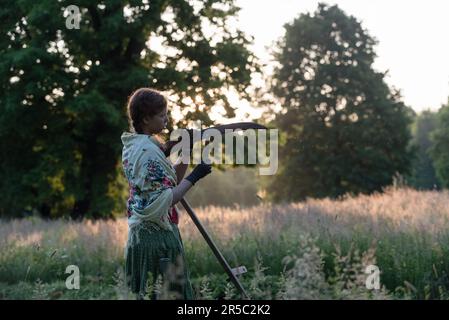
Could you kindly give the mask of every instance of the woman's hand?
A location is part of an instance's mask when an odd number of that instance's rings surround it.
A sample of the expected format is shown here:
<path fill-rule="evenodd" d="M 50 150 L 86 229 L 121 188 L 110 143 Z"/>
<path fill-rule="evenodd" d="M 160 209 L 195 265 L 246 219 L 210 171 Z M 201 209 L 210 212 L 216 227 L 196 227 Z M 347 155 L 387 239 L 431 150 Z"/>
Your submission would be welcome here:
<path fill-rule="evenodd" d="M 193 186 L 198 180 L 199 180 L 211 173 L 211 169 L 212 169 L 210 164 L 202 163 L 198 165 L 192 170 L 192 171 L 185 179 L 191 182 Z"/>
<path fill-rule="evenodd" d="M 179 137 L 177 141 L 171 141 L 171 140 L 166 142 L 166 143 L 162 145 L 163 151 L 166 157 L 169 157 L 171 152 L 172 148 L 181 141 L 182 137 Z"/>
<path fill-rule="evenodd" d="M 186 141 L 182 141 L 182 136 L 178 137 L 178 140 L 173 141 L 171 140 L 165 143 L 162 147 L 164 149 L 164 153 L 166 157 L 170 156 L 171 150 L 175 145 L 181 142 L 183 143 L 182 148 L 183 151 L 187 151 L 190 156 L 192 155 L 193 147 L 195 141 L 194 138 L 194 130 L 192 129 L 182 129 L 187 131 L 188 135 L 188 140 Z"/>

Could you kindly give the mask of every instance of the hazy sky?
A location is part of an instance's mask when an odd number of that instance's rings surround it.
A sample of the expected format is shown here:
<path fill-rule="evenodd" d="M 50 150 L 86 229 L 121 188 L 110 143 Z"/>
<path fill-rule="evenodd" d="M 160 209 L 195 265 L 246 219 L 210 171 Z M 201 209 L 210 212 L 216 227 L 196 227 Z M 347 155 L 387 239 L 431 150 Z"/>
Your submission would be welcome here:
<path fill-rule="evenodd" d="M 354 15 L 379 43 L 376 50 L 378 57 L 375 63 L 375 69 L 382 71 L 389 70 L 388 83 L 401 90 L 405 103 L 417 111 L 428 108 L 437 109 L 444 103 L 448 102 L 449 92 L 449 0 L 429 0 L 425 1 L 411 0 L 336 0 L 338 1 L 324 1 L 329 4 L 338 4 L 347 14 Z M 284 33 L 283 25 L 290 21 L 303 12 L 314 11 L 320 1 L 308 0 L 236 0 L 237 5 L 241 7 L 238 24 L 241 29 L 255 38 L 254 51 L 263 61 L 268 61 L 267 47 Z"/>

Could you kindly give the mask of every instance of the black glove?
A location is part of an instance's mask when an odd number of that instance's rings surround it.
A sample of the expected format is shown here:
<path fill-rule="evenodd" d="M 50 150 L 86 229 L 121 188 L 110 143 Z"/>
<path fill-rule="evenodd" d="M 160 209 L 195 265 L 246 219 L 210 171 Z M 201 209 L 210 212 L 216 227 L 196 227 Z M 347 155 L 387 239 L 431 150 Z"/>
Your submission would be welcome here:
<path fill-rule="evenodd" d="M 185 179 L 191 182 L 193 186 L 198 180 L 199 180 L 203 178 L 207 175 L 211 173 L 211 169 L 212 169 L 210 164 L 200 163 L 202 164 L 197 165 L 189 175 Z"/>

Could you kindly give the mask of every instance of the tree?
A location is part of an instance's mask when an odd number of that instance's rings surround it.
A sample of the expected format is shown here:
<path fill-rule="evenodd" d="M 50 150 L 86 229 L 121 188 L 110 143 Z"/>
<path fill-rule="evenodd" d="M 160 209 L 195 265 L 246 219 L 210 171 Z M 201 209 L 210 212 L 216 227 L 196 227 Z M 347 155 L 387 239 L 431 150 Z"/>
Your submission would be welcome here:
<path fill-rule="evenodd" d="M 410 162 L 410 152 L 406 149 L 410 138 L 409 127 L 412 111 L 402 103 L 399 92 L 389 88 L 384 80 L 385 74 L 377 72 L 372 67 L 375 57 L 374 47 L 376 42 L 353 16 L 347 16 L 339 7 L 320 4 L 314 14 L 302 14 L 290 24 L 285 25 L 286 34 L 279 42 L 275 57 L 278 66 L 274 70 L 272 89 L 284 109 L 275 121 L 282 132 L 285 143 L 280 151 L 280 170 L 270 189 L 274 199 L 302 200 L 306 197 L 337 197 L 347 193 L 368 193 L 379 190 L 391 183 L 394 175 L 408 172 Z"/>
<path fill-rule="evenodd" d="M 416 149 L 416 157 L 413 161 L 412 166 L 412 174 L 410 178 L 410 185 L 418 189 L 430 190 L 441 187 L 437 177 L 431 156 L 430 156 L 429 152 L 432 145 L 431 136 L 432 132 L 436 129 L 437 123 L 437 114 L 429 110 L 424 111 L 416 117 L 414 123 L 412 144 Z"/>
<path fill-rule="evenodd" d="M 438 113 L 438 120 L 436 129 L 432 135 L 432 139 L 433 145 L 431 149 L 431 156 L 433 160 L 437 175 L 443 187 L 449 188 L 449 101 L 448 104 L 440 109 Z"/>
<path fill-rule="evenodd" d="M 53 217 L 68 214 L 75 218 L 87 215 L 91 217 L 109 216 L 117 201 L 117 179 L 121 174 L 121 148 L 120 135 L 127 127 L 125 104 L 127 98 L 134 89 L 145 86 L 165 91 L 169 95 L 173 108 L 182 112 L 183 118 L 177 125 L 184 125 L 191 120 L 201 120 L 207 125 L 212 124 L 209 114 L 214 105 L 222 105 L 228 117 L 235 115 L 225 96 L 228 90 L 235 89 L 241 98 L 251 99 L 245 90 L 250 84 L 250 74 L 258 69 L 255 59 L 248 49 L 251 40 L 240 31 L 231 27 L 227 20 L 238 12 L 233 0 L 150 0 L 110 0 L 95 4 L 88 0 L 70 1 L 17 1 L 7 0 L 0 10 L 0 109 L 0 134 L 2 145 L 0 164 L 2 200 L 0 206 L 0 215 L 16 215 L 25 210 L 38 210 L 42 215 Z M 78 5 L 81 17 L 79 29 L 67 29 L 68 5 Z M 177 124 L 169 123 L 169 129 Z"/>

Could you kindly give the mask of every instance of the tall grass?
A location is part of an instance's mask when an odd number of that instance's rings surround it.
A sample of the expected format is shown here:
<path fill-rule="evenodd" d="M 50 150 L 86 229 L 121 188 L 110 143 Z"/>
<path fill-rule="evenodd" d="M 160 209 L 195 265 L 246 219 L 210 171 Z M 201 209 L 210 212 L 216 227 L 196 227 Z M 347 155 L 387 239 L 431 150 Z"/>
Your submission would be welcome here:
<path fill-rule="evenodd" d="M 447 299 L 449 291 L 449 281 L 447 273 L 449 269 L 449 192 L 420 192 L 409 189 L 392 189 L 370 196 L 347 197 L 338 201 L 327 199 L 277 205 L 264 204 L 244 209 L 215 207 L 197 208 L 196 212 L 232 266 L 246 265 L 249 270 L 241 279 L 253 298 L 278 299 L 377 299 L 396 298 Z M 24 220 L 2 221 L 0 225 L 0 298 L 105 298 L 116 299 L 130 296 L 123 294 L 120 272 L 123 265 L 123 250 L 127 235 L 127 220 L 74 222 L 65 220 L 51 221 L 32 218 Z M 186 213 L 182 212 L 180 227 L 186 251 L 188 264 L 198 298 L 227 298 L 238 297 L 235 291 L 228 283 L 222 269 Z M 69 292 L 65 287 L 65 267 L 71 264 L 79 266 L 81 273 L 81 290 Z M 364 269 L 371 264 L 377 265 L 381 272 L 382 290 L 366 290 Z"/>

